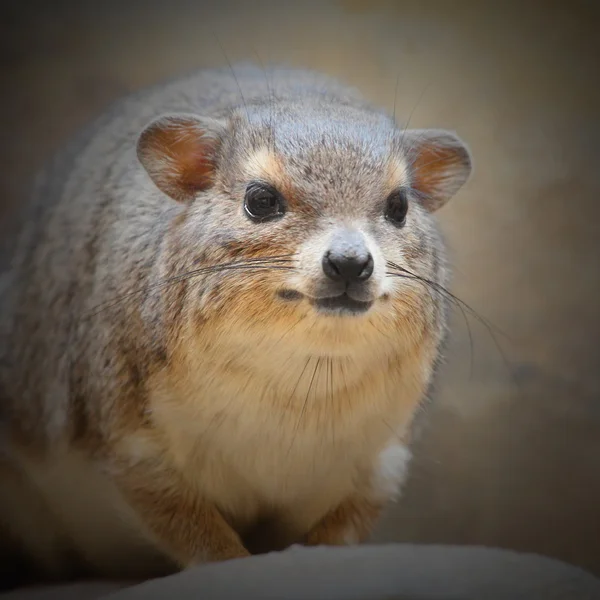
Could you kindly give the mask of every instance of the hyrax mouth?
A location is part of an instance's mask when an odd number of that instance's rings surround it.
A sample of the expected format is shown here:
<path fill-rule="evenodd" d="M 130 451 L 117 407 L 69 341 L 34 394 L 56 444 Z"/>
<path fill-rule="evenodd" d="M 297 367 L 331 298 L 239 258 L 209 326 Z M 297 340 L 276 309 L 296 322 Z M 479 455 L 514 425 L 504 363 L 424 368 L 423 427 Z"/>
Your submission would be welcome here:
<path fill-rule="evenodd" d="M 363 301 L 352 298 L 345 292 L 335 296 L 316 298 L 306 297 L 311 305 L 319 312 L 323 314 L 342 315 L 355 315 L 364 313 L 369 310 L 375 301 Z M 282 289 L 277 292 L 277 296 L 282 300 L 289 302 L 298 301 L 305 297 L 303 294 L 295 290 L 287 289 Z"/>
<path fill-rule="evenodd" d="M 312 299 L 311 303 L 319 312 L 327 314 L 346 315 L 355 315 L 365 313 L 373 305 L 373 301 L 360 301 L 350 297 L 346 292 L 338 296 L 323 298 Z"/>

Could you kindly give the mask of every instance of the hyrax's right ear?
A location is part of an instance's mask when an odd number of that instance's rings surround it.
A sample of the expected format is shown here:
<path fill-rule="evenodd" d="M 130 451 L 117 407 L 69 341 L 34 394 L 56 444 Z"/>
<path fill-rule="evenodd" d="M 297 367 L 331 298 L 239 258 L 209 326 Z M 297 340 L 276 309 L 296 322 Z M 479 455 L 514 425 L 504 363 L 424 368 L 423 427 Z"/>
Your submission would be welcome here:
<path fill-rule="evenodd" d="M 216 156 L 222 135 L 226 126 L 224 122 L 185 114 L 163 115 L 150 123 L 140 135 L 137 146 L 137 155 L 140 161 L 157 187 L 173 199 L 183 202 L 191 201 L 197 193 L 211 186 L 214 173 Z"/>

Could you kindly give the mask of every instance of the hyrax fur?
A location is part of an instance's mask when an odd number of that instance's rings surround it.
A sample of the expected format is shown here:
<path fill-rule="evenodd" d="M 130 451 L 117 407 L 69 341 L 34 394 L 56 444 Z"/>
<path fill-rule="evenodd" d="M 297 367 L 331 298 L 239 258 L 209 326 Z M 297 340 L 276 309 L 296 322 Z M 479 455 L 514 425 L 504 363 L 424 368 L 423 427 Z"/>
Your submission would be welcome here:
<path fill-rule="evenodd" d="M 446 302 L 440 290 L 447 280 L 444 249 L 433 213 L 453 196 L 470 176 L 471 158 L 465 144 L 451 131 L 406 129 L 347 86 L 310 71 L 242 65 L 230 70 L 205 70 L 144 91 L 119 102 L 56 157 L 39 178 L 17 233 L 1 288 L 0 459 L 0 551 L 5 556 L 25 555 L 41 576 L 63 578 L 82 572 L 98 577 L 149 577 L 206 561 L 225 560 L 294 544 L 352 544 L 367 539 L 383 506 L 397 495 L 407 467 L 410 425 L 430 383 L 446 328 Z"/>

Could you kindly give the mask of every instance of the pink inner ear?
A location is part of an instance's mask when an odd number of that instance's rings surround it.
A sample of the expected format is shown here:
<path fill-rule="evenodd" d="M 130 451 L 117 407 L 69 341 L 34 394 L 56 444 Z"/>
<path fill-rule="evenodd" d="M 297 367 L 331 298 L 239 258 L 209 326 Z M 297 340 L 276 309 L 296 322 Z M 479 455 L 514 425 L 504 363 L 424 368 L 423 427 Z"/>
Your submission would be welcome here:
<path fill-rule="evenodd" d="M 460 146 L 452 144 L 438 143 L 434 140 L 427 140 L 415 149 L 415 155 L 412 161 L 413 187 L 423 193 L 422 202 L 428 210 L 434 211 L 441 207 L 458 189 L 467 177 L 469 168 L 469 158 L 465 150 Z"/>
<path fill-rule="evenodd" d="M 167 117 L 151 125 L 143 132 L 138 145 L 138 156 L 157 186 L 171 197 L 181 201 L 189 199 L 196 193 L 211 186 L 214 172 L 213 155 L 215 147 L 215 140 L 206 134 L 197 121 L 191 118 Z"/>
<path fill-rule="evenodd" d="M 460 160 L 455 149 L 437 145 L 433 144 L 425 144 L 419 148 L 418 153 L 412 164 L 413 168 L 415 187 L 427 193 L 435 193 L 436 189 L 452 170 L 460 166 Z"/>

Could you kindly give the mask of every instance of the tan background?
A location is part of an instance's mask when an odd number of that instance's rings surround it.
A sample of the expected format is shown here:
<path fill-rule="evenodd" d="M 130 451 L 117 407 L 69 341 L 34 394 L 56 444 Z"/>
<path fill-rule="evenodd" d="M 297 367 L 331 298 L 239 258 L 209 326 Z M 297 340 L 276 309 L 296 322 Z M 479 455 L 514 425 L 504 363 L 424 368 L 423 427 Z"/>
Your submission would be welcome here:
<path fill-rule="evenodd" d="M 495 545 L 550 554 L 600 571 L 600 386 L 598 341 L 600 330 L 598 254 L 600 247 L 600 84 L 598 18 L 591 2 L 390 2 L 280 3 L 175 1 L 105 2 L 92 2 L 2 3 L 0 25 L 1 104 L 0 124 L 0 197 L 3 210 L 20 196 L 33 170 L 60 142 L 119 95 L 190 68 L 226 64 L 214 32 L 230 59 L 277 61 L 320 69 L 360 87 L 368 97 L 392 109 L 397 75 L 399 79 L 396 114 L 405 118 L 414 110 L 410 125 L 454 128 L 471 145 L 477 170 L 470 184 L 438 215 L 450 243 L 456 274 L 452 290 L 504 333 L 494 333 L 504 353 L 504 359 L 486 328 L 471 317 L 473 348 L 460 311 L 455 314 L 452 340 L 426 431 L 416 449 L 417 459 L 403 501 L 388 514 L 377 535 L 377 541 L 436 541 Z"/>

